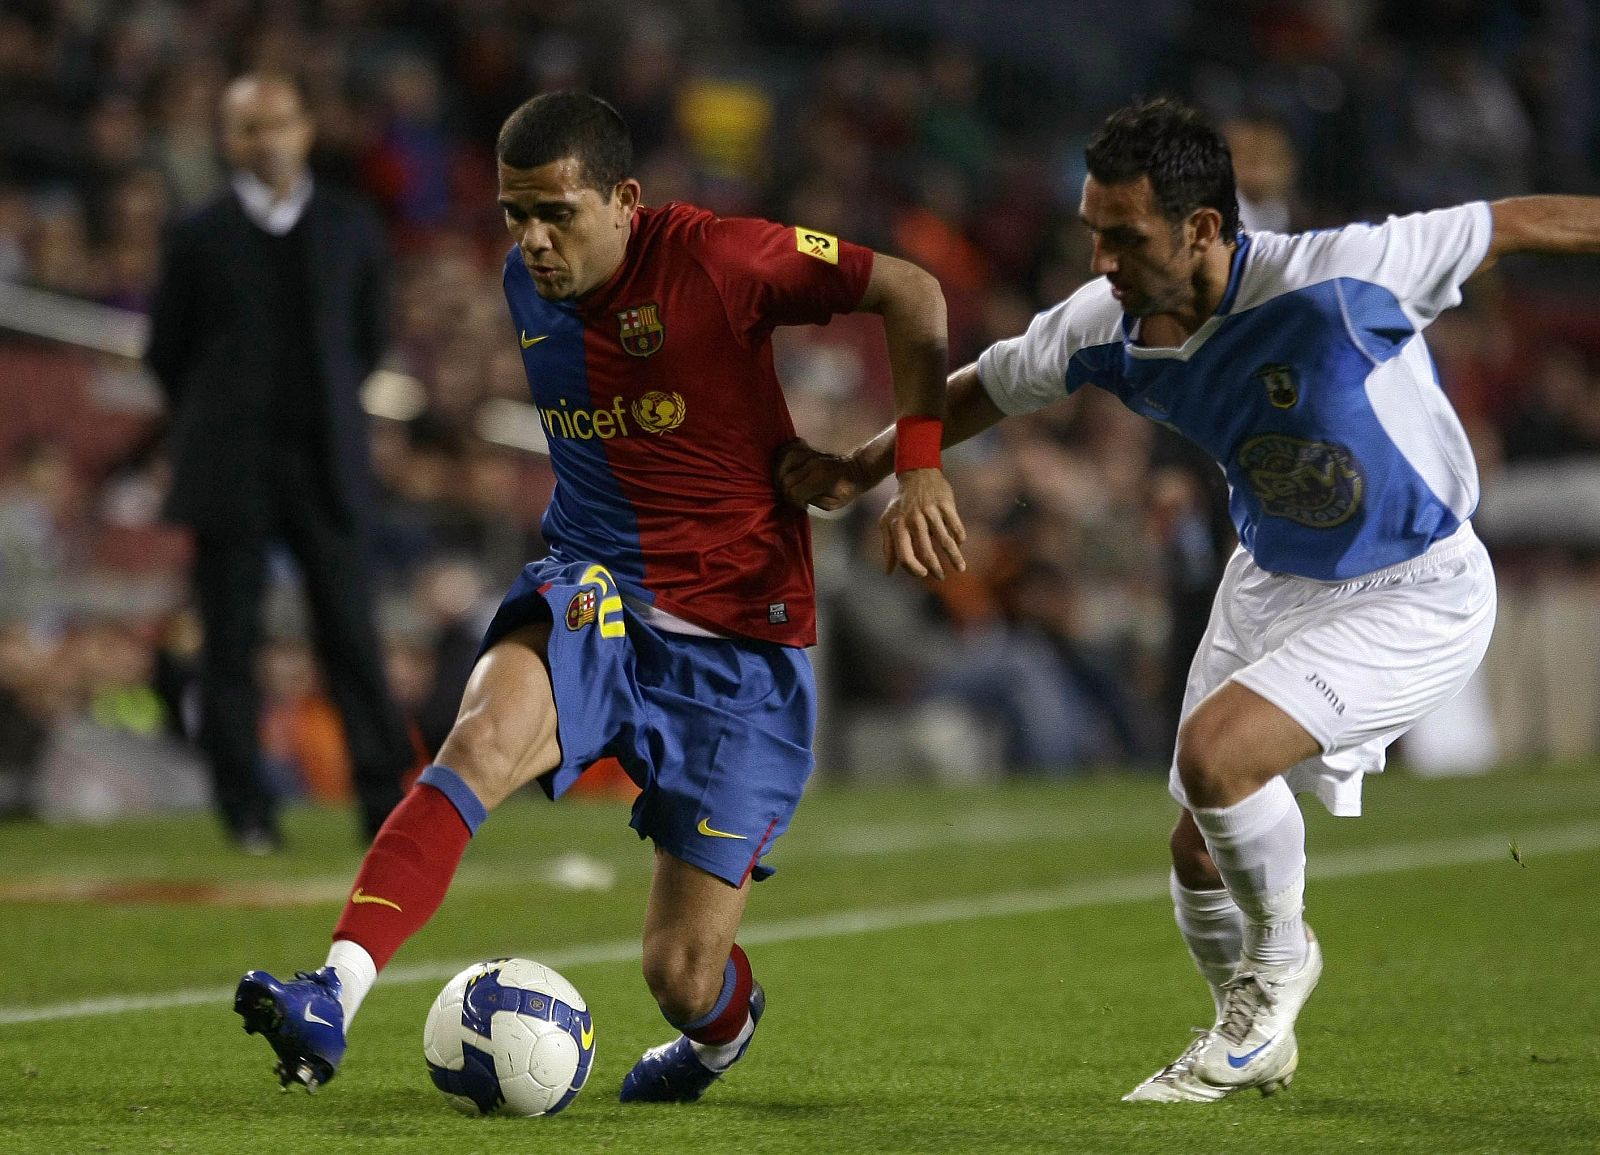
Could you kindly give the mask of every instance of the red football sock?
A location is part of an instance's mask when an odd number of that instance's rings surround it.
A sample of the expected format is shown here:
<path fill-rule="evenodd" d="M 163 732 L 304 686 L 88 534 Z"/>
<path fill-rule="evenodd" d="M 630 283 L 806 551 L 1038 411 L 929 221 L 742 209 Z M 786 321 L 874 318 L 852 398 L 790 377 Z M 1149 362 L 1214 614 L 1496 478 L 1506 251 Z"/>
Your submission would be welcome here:
<path fill-rule="evenodd" d="M 369 953 L 380 971 L 404 942 L 430 919 L 442 902 L 472 833 L 451 800 L 433 785 L 421 784 L 414 787 L 384 822 L 361 864 L 354 887 L 332 937 L 356 942 Z"/>
<path fill-rule="evenodd" d="M 680 1028 L 689 1039 L 706 1045 L 721 1045 L 734 1041 L 743 1029 L 749 1014 L 749 1004 L 753 981 L 751 968 L 745 952 L 735 943 L 725 970 L 724 984 L 717 1003 L 711 1011 L 700 1020 Z"/>

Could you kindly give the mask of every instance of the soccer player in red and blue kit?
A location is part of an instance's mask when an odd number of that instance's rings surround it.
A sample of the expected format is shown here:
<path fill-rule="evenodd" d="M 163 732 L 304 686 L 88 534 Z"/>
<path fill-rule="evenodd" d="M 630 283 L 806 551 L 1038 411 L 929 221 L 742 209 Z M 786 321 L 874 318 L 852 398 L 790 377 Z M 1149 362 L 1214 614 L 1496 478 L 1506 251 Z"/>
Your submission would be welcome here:
<path fill-rule="evenodd" d="M 626 126 L 609 104 L 582 93 L 552 93 L 530 100 L 507 119 L 498 142 L 499 201 L 516 244 L 505 262 L 504 287 L 558 482 L 542 525 L 551 554 L 526 568 L 491 622 L 453 730 L 432 765 L 378 833 L 359 870 L 325 966 L 286 982 L 253 970 L 240 982 L 234 1008 L 277 1052 L 279 1080 L 314 1087 L 334 1077 L 350 1023 L 378 971 L 439 906 L 468 840 L 494 807 L 530 780 L 558 798 L 594 760 L 615 756 L 641 788 L 630 824 L 656 846 L 643 941 L 643 975 L 677 1038 L 646 1053 L 622 1082 L 622 1100 L 693 1101 L 745 1052 L 766 998 L 735 938 L 752 883 L 771 873 L 761 858 L 787 827 L 811 769 L 816 686 L 803 648 L 815 642 L 813 575 L 806 514 L 783 504 L 772 480 L 775 461 L 795 435 L 774 370 L 770 336 L 776 325 L 822 323 L 838 312 L 871 311 L 883 316 L 899 411 L 899 491 L 888 514 L 885 563 L 924 577 L 962 567 L 963 530 L 939 460 L 946 360 L 945 306 L 938 285 L 924 270 L 813 230 L 718 216 L 686 204 L 642 207 Z"/>

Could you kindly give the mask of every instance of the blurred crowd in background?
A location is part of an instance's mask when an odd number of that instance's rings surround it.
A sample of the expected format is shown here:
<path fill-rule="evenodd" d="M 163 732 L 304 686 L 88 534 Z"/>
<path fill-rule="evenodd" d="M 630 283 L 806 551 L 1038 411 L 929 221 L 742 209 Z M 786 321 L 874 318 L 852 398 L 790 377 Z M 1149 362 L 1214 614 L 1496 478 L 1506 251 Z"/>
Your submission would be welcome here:
<path fill-rule="evenodd" d="M 678 200 L 815 227 L 914 260 L 939 276 L 949 304 L 952 364 L 962 364 L 1085 280 L 1089 253 L 1076 217 L 1084 139 L 1106 113 L 1138 93 L 1171 92 L 1193 99 L 1223 125 L 1234 150 L 1247 229 L 1299 230 L 1479 198 L 1596 188 L 1599 18 L 1586 0 L 1165 0 L 1139 5 L 1021 0 L 120 0 L 0 0 L 0 291 L 9 283 L 138 312 L 148 306 L 165 223 L 225 190 L 214 134 L 221 87 L 245 68 L 290 71 L 303 80 L 318 127 L 317 178 L 361 189 L 385 216 L 399 267 L 389 375 L 372 386 L 374 450 L 385 494 L 378 550 L 391 677 L 425 752 L 447 731 L 485 618 L 522 563 L 542 553 L 537 522 L 553 481 L 547 463 L 508 428 L 527 388 L 498 279 L 508 241 L 495 202 L 493 140 L 504 116 L 531 93 L 572 86 L 605 95 L 631 124 L 647 204 Z M 1231 541 L 1219 472 L 1169 435 L 1090 389 L 1075 405 L 1005 424 L 948 459 L 970 536 L 968 573 L 937 587 L 877 571 L 874 523 L 885 492 L 815 526 L 823 632 L 815 657 L 825 693 L 818 762 L 828 774 L 915 772 L 955 779 L 1119 766 L 1164 770 L 1186 666 Z M 186 601 L 188 542 L 156 518 L 164 483 L 159 396 L 134 360 L 0 331 L 0 812 L 86 818 L 204 800 L 191 746 L 197 625 Z M 1483 277 L 1428 333 L 1443 381 L 1475 439 L 1486 489 L 1484 526 L 1505 583 L 1502 635 L 1441 760 L 1584 754 L 1600 746 L 1595 552 L 1600 546 L 1600 276 L 1591 262 L 1527 262 Z M 801 435 L 826 448 L 848 448 L 892 418 L 892 397 L 877 319 L 852 317 L 782 336 L 779 366 Z M 333 800 L 345 789 L 337 716 L 317 685 L 289 564 L 276 567 L 266 676 L 268 746 L 282 790 Z"/>

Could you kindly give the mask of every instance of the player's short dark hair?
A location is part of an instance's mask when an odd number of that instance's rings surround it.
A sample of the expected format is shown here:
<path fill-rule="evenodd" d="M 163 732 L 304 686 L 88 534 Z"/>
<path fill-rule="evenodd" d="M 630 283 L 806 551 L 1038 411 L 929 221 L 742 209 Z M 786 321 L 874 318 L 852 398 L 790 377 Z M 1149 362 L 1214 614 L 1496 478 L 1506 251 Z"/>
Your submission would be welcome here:
<path fill-rule="evenodd" d="M 586 184 L 604 195 L 630 174 L 633 162 L 631 134 L 619 113 L 608 102 L 589 94 L 575 91 L 560 91 L 538 95 L 522 104 L 504 122 L 497 141 L 497 158 L 512 169 L 533 169 L 571 156 L 578 160 Z"/>
<path fill-rule="evenodd" d="M 1199 111 L 1173 98 L 1155 98 L 1128 105 L 1111 114 L 1086 146 L 1085 155 L 1089 174 L 1101 185 L 1126 184 L 1148 176 L 1159 208 L 1174 225 L 1199 207 L 1215 208 L 1222 216 L 1222 236 L 1228 240 L 1239 230 L 1239 213 L 1231 153 L 1225 139 Z"/>

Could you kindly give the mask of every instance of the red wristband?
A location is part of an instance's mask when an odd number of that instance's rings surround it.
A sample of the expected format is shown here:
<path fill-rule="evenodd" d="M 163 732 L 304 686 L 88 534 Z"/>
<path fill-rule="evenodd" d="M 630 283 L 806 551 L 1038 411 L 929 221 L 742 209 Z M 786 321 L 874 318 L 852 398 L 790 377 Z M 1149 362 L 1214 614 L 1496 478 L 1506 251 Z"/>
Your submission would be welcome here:
<path fill-rule="evenodd" d="M 898 418 L 896 425 L 895 474 L 917 469 L 940 469 L 943 423 L 940 418 L 922 415 L 909 415 Z"/>

